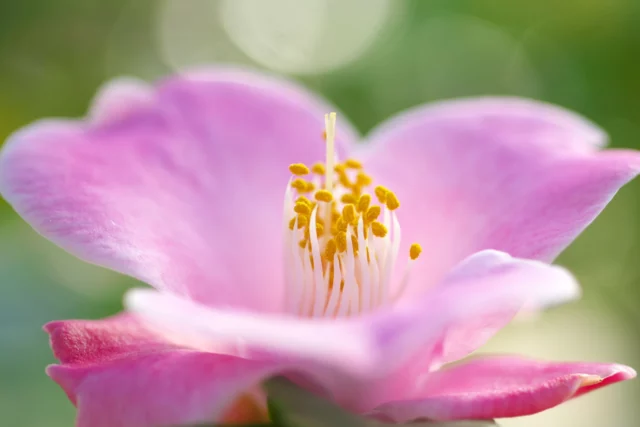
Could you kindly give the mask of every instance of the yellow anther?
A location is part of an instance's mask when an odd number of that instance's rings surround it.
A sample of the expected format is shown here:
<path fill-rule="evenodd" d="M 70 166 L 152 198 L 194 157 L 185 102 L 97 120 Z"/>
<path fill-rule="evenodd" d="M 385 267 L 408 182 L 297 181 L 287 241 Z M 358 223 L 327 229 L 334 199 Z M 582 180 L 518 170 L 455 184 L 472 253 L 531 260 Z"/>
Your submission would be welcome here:
<path fill-rule="evenodd" d="M 359 187 L 365 187 L 372 184 L 373 180 L 370 176 L 362 172 L 359 172 L 356 178 L 356 183 L 355 185 Z"/>
<path fill-rule="evenodd" d="M 300 192 L 306 192 L 310 183 L 305 180 L 300 178 L 297 178 L 291 182 L 291 187 L 299 191 Z"/>
<path fill-rule="evenodd" d="M 344 163 L 344 164 L 347 168 L 354 169 L 362 169 L 362 164 L 358 161 L 354 159 L 347 159 Z"/>
<path fill-rule="evenodd" d="M 386 205 L 388 209 L 393 211 L 394 210 L 398 208 L 399 208 L 400 204 L 394 192 L 388 191 L 386 194 Z"/>
<path fill-rule="evenodd" d="M 316 174 L 323 175 L 325 174 L 325 167 L 323 163 L 317 163 L 312 166 L 312 172 Z"/>
<path fill-rule="evenodd" d="M 298 222 L 298 229 L 302 228 L 308 224 L 308 217 L 307 217 L 303 215 L 298 215 L 298 216 L 291 219 L 289 223 L 289 229 L 292 230 L 294 229 L 296 223 L 296 219 Z"/>
<path fill-rule="evenodd" d="M 336 241 L 333 239 L 329 239 L 326 244 L 324 253 L 325 257 L 328 261 L 332 261 L 337 249 Z"/>
<path fill-rule="evenodd" d="M 329 277 L 328 284 L 329 290 L 332 290 L 333 289 L 333 285 L 335 274 L 335 267 L 333 264 L 333 258 L 329 259 L 331 260 L 326 260 L 331 263 L 329 269 Z"/>
<path fill-rule="evenodd" d="M 338 233 L 335 238 L 337 249 L 340 252 L 345 252 L 347 248 L 347 240 L 346 233 L 343 231 L 338 232 Z"/>
<path fill-rule="evenodd" d="M 365 214 L 365 222 L 370 223 L 376 220 L 380 214 L 381 210 L 382 209 L 378 206 L 372 206 L 367 209 L 367 210 Z"/>
<path fill-rule="evenodd" d="M 336 230 L 339 232 L 346 232 L 347 229 L 349 224 L 342 218 L 342 217 L 338 219 L 336 223 Z"/>
<path fill-rule="evenodd" d="M 299 246 L 304 249 L 305 247 L 306 249 L 307 244 L 307 240 L 306 238 L 299 241 Z"/>
<path fill-rule="evenodd" d="M 413 243 L 410 247 L 410 248 L 409 252 L 411 260 L 416 260 L 419 256 L 421 254 L 422 250 L 421 246 L 417 243 Z"/>
<path fill-rule="evenodd" d="M 356 217 L 356 210 L 354 206 L 355 205 L 350 204 L 343 207 L 342 216 L 345 222 L 350 224 L 351 222 L 352 224 Z"/>
<path fill-rule="evenodd" d="M 354 252 L 354 253 L 358 251 L 359 247 L 358 244 L 358 240 L 356 236 L 352 234 L 351 237 L 352 244 Z"/>
<path fill-rule="evenodd" d="M 304 191 L 300 191 L 305 193 L 309 193 L 313 191 L 314 191 L 315 187 L 314 183 L 308 182 L 306 183 L 306 187 Z"/>
<path fill-rule="evenodd" d="M 301 163 L 296 163 L 298 164 L 291 164 L 289 167 L 290 172 L 295 175 L 301 176 L 309 174 L 309 168 L 305 165 Z"/>
<path fill-rule="evenodd" d="M 321 223 L 317 222 L 316 223 L 315 227 L 316 229 L 316 233 L 317 235 L 321 235 L 322 234 L 324 230 L 324 226 Z"/>
<path fill-rule="evenodd" d="M 294 212 L 295 212 L 302 215 L 310 215 L 311 213 L 311 207 L 305 203 L 303 202 L 297 202 L 294 208 Z"/>
<path fill-rule="evenodd" d="M 325 129 L 322 133 L 322 138 L 325 142 L 326 141 L 327 135 L 327 133 Z"/>
<path fill-rule="evenodd" d="M 346 172 L 345 166 L 341 164 L 337 164 L 334 169 L 336 172 L 338 176 L 339 183 L 346 188 L 351 188 L 353 184 L 350 181 Z"/>
<path fill-rule="evenodd" d="M 339 181 L 342 186 L 346 188 L 351 188 L 353 185 L 348 178 L 346 174 L 342 174 L 340 175 L 339 176 Z"/>
<path fill-rule="evenodd" d="M 389 191 L 388 189 L 382 186 L 376 186 L 374 190 L 376 196 L 380 203 L 385 204 L 387 198 L 387 194 Z"/>
<path fill-rule="evenodd" d="M 296 204 L 301 203 L 308 205 L 310 207 L 314 206 L 313 205 L 313 204 L 307 197 L 303 196 L 299 196 L 296 201 Z"/>
<path fill-rule="evenodd" d="M 324 190 L 318 190 L 315 194 L 315 198 L 316 200 L 328 203 L 332 201 L 333 200 L 333 196 L 330 191 Z"/>
<path fill-rule="evenodd" d="M 355 196 L 351 194 L 344 194 L 341 198 L 341 202 L 345 204 L 356 204 L 357 200 Z"/>
<path fill-rule="evenodd" d="M 357 204 L 358 212 L 366 212 L 370 204 L 371 200 L 371 196 L 368 194 L 363 194 L 359 199 Z"/>
<path fill-rule="evenodd" d="M 299 229 L 304 227 L 308 224 L 309 220 L 309 217 L 304 215 L 298 215 L 298 227 Z"/>
<path fill-rule="evenodd" d="M 377 221 L 375 221 L 371 223 L 371 230 L 374 236 L 376 236 L 381 238 L 385 237 L 388 231 L 386 227 L 381 223 Z"/>
<path fill-rule="evenodd" d="M 339 212 L 335 210 L 333 211 L 332 212 L 332 221 L 337 221 L 340 217 L 341 216 Z"/>

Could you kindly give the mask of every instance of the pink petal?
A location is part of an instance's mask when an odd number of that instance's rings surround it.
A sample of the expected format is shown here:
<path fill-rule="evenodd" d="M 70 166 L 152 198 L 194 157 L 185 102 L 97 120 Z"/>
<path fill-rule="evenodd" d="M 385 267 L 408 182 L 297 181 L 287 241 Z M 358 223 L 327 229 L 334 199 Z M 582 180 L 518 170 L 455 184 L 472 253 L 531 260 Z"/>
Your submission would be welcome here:
<path fill-rule="evenodd" d="M 580 289 L 572 275 L 562 267 L 553 266 L 537 261 L 518 259 L 497 251 L 489 250 L 474 254 L 463 261 L 436 286 L 425 293 L 421 299 L 414 302 L 406 302 L 397 310 L 401 315 L 391 316 L 383 321 L 377 333 L 377 338 L 381 348 L 395 354 L 384 355 L 382 359 L 393 360 L 398 355 L 411 356 L 411 360 L 403 359 L 402 369 L 394 374 L 396 386 L 404 390 L 411 390 L 415 385 L 416 379 L 445 363 L 464 357 L 485 343 L 492 335 L 509 322 L 515 313 L 524 307 L 538 309 L 567 302 L 579 297 Z"/>
<path fill-rule="evenodd" d="M 548 409 L 569 399 L 604 386 L 636 377 L 635 371 L 629 367 L 613 364 L 544 362 L 509 356 L 498 356 L 473 359 L 464 363 L 434 373 L 428 376 L 413 398 L 402 401 L 390 402 L 382 405 L 375 411 L 380 417 L 398 422 L 404 422 L 420 418 L 443 420 L 470 419 L 490 419 L 528 415 Z"/>
<path fill-rule="evenodd" d="M 64 321 L 51 323 L 45 327 L 51 335 L 53 351 L 63 364 L 49 366 L 47 372 L 67 393 L 72 402 L 78 407 L 77 427 L 153 427 L 161 425 L 181 425 L 209 421 L 219 421 L 229 416 L 229 409 L 238 409 L 233 402 L 244 393 L 249 392 L 264 379 L 280 372 L 283 368 L 272 363 L 251 361 L 233 356 L 194 351 L 174 346 L 146 330 L 130 316 L 123 315 L 101 321 Z"/>
<path fill-rule="evenodd" d="M 486 266 L 483 270 L 478 263 L 465 274 L 461 272 L 454 273 L 451 279 L 415 301 L 375 312 L 369 315 L 345 319 L 302 319 L 288 316 L 247 313 L 207 307 L 179 297 L 148 290 L 131 290 L 125 301 L 127 307 L 149 321 L 154 329 L 172 336 L 187 335 L 198 338 L 202 342 L 242 342 L 248 355 L 298 364 L 303 372 L 321 377 L 320 383 L 344 406 L 357 410 L 370 410 L 376 405 L 395 396 L 403 396 L 413 385 L 409 384 L 427 371 L 434 360 L 439 358 L 436 349 L 443 341 L 448 330 L 480 318 L 513 311 L 526 303 L 538 306 L 563 302 L 576 296 L 578 289 L 572 277 L 563 269 L 538 262 L 518 260 L 492 251 L 477 255 Z"/>
<path fill-rule="evenodd" d="M 72 320 L 50 322 L 43 327 L 50 336 L 50 343 L 55 356 L 62 364 L 82 365 L 100 363 L 142 352 L 155 352 L 173 349 L 177 347 L 166 341 L 161 337 L 145 328 L 131 314 L 122 314 L 98 321 Z"/>
<path fill-rule="evenodd" d="M 284 190 L 289 178 L 288 165 L 299 161 L 309 163 L 324 159 L 323 114 L 333 109 L 295 85 L 248 73 L 219 70 L 168 79 L 152 89 L 132 80 L 120 80 L 104 88 L 97 98 L 87 122 L 59 121 L 38 122 L 12 135 L 0 157 L 0 192 L 38 232 L 84 259 L 136 277 L 160 289 L 168 289 L 203 302 L 278 311 L 283 298 L 281 235 Z M 340 120 L 339 140 L 345 142 L 355 136 L 344 119 Z"/>
<path fill-rule="evenodd" d="M 555 299 L 547 300 L 541 304 L 534 301 L 527 301 L 526 309 L 541 309 L 548 305 L 556 305 L 579 297 L 581 293 L 578 284 L 571 279 L 570 273 L 560 267 L 552 271 L 539 261 L 527 260 L 515 260 L 507 254 L 491 250 L 486 250 L 472 255 L 461 262 L 437 285 L 436 291 L 449 292 L 451 288 L 464 291 L 466 284 L 476 285 L 474 281 L 478 276 L 505 275 L 507 271 L 516 268 L 519 275 L 531 274 L 523 280 L 530 280 L 530 286 L 535 286 L 547 280 L 555 281 L 559 280 L 564 281 L 568 284 L 574 282 L 563 289 L 559 288 Z M 431 350 L 428 358 L 423 357 L 422 363 L 430 360 L 429 370 L 441 365 L 461 359 L 476 350 L 488 341 L 494 334 L 507 325 L 524 305 L 505 306 L 500 310 L 492 311 L 481 316 L 467 317 L 457 323 L 449 325 L 443 333 L 435 348 Z M 471 305 L 477 297 L 472 294 L 468 298 L 463 294 L 462 299 L 471 299 Z M 549 275 L 550 279 L 546 279 L 544 275 Z M 525 286 L 520 278 L 521 286 Z"/>
<path fill-rule="evenodd" d="M 88 115 L 89 120 L 94 123 L 101 123 L 116 122 L 126 117 L 141 108 L 151 108 L 156 100 L 154 89 L 148 84 L 140 80 L 133 78 L 120 78 L 111 81 L 104 85 L 98 92 L 94 100 Z"/>
<path fill-rule="evenodd" d="M 597 151 L 605 141 L 605 134 L 583 118 L 562 109 L 533 101 L 505 98 L 488 98 L 445 102 L 419 108 L 394 118 L 373 133 L 367 155 L 367 167 L 374 177 L 398 193 L 401 205 L 397 214 L 403 230 L 403 247 L 400 253 L 406 253 L 409 244 L 416 241 L 422 244 L 423 251 L 406 298 L 410 298 L 437 281 L 456 263 L 471 253 L 485 249 L 501 250 L 517 257 L 551 261 L 598 215 L 620 187 L 634 177 L 640 168 L 640 154 L 632 151 Z"/>

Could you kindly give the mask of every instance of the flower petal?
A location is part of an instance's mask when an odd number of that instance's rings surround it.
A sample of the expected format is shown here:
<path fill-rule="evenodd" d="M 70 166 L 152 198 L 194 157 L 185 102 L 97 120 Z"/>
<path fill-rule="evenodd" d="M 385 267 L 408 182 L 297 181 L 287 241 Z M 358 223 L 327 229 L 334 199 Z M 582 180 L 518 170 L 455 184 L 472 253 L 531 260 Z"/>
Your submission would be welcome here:
<path fill-rule="evenodd" d="M 378 179 L 397 193 L 402 207 L 397 214 L 403 230 L 403 252 L 407 254 L 409 244 L 417 240 L 423 247 L 421 261 L 414 271 L 421 282 L 414 281 L 405 295 L 410 298 L 434 283 L 459 261 L 471 253 L 485 249 L 501 250 L 518 257 L 551 261 L 598 215 L 620 187 L 634 177 L 640 169 L 640 153 L 630 151 L 597 151 L 607 138 L 603 132 L 582 118 L 560 108 L 532 101 L 507 98 L 483 98 L 439 103 L 404 113 L 384 124 L 370 136 L 371 147 L 366 152 L 367 169 Z"/>
<path fill-rule="evenodd" d="M 492 335 L 509 322 L 521 308 L 538 309 L 567 302 L 580 296 L 580 288 L 572 275 L 562 267 L 553 266 L 537 261 L 517 259 L 499 251 L 487 250 L 475 254 L 464 260 L 436 286 L 419 299 L 402 304 L 395 314 L 387 317 L 376 327 L 378 346 L 388 352 L 381 357 L 389 361 L 405 362 L 401 371 L 395 375 L 401 389 L 411 389 L 419 378 L 443 364 L 465 356 L 485 343 Z M 410 355 L 412 360 L 402 359 Z"/>
<path fill-rule="evenodd" d="M 303 371 L 323 378 L 322 385 L 333 393 L 336 400 L 347 407 L 358 410 L 367 410 L 399 393 L 408 393 L 416 386 L 412 382 L 428 371 L 434 360 L 442 360 L 437 348 L 447 348 L 446 332 L 482 317 L 514 311 L 526 304 L 538 306 L 563 302 L 576 296 L 578 289 L 572 277 L 563 269 L 538 262 L 513 259 L 504 254 L 490 251 L 477 255 L 486 267 L 480 268 L 480 262 L 469 262 L 467 272 L 459 271 L 449 280 L 416 301 L 377 311 L 369 315 L 345 319 L 303 319 L 292 317 L 249 313 L 206 307 L 185 299 L 151 290 L 132 290 L 124 300 L 128 309 L 146 319 L 156 332 L 174 336 L 187 335 L 197 337 L 200 342 L 241 342 L 249 356 L 299 363 Z"/>
<path fill-rule="evenodd" d="M 324 127 L 323 114 L 332 109 L 297 86 L 245 72 L 217 70 L 170 78 L 153 89 L 131 80 L 121 80 L 109 85 L 99 93 L 87 122 L 57 121 L 38 122 L 12 135 L 0 157 L 0 192 L 36 230 L 81 258 L 139 278 L 158 288 L 177 292 L 203 302 L 278 311 L 283 300 L 281 245 L 283 199 L 291 162 L 313 162 L 325 158 L 321 135 Z M 355 137 L 345 120 L 340 120 L 339 143 Z"/>
<path fill-rule="evenodd" d="M 63 364 L 49 366 L 46 371 L 66 392 L 78 410 L 77 427 L 154 427 L 160 425 L 178 425 L 234 419 L 248 414 L 238 412 L 241 403 L 246 405 L 247 398 L 243 396 L 263 380 L 280 372 L 282 367 L 272 363 L 252 361 L 233 356 L 193 351 L 168 343 L 144 328 L 132 316 L 122 315 L 100 321 L 66 321 L 49 323 L 45 328 L 51 335 L 53 351 Z"/>
<path fill-rule="evenodd" d="M 137 109 L 148 107 L 152 107 L 155 100 L 155 96 L 153 88 L 145 82 L 135 78 L 117 78 L 104 85 L 98 92 L 94 99 L 87 118 L 92 122 L 98 124 L 105 124 L 109 122 L 115 122 L 126 117 L 130 114 L 134 114 Z"/>
<path fill-rule="evenodd" d="M 382 405 L 375 411 L 378 416 L 398 422 L 404 422 L 420 418 L 440 420 L 476 419 L 490 419 L 528 415 L 548 409 L 569 399 L 604 386 L 635 377 L 636 373 L 629 367 L 613 364 L 544 362 L 509 356 L 496 356 L 477 358 L 436 372 L 428 376 L 414 398 L 410 400 L 392 402 Z"/>
<path fill-rule="evenodd" d="M 133 289 L 126 294 L 125 303 L 127 308 L 149 322 L 148 326 L 158 333 L 162 333 L 169 342 L 174 337 L 185 336 L 200 337 L 199 341 L 205 346 L 201 349 L 208 349 L 206 342 L 215 342 L 240 343 L 249 354 L 262 351 L 282 354 L 286 358 L 296 357 L 307 360 L 311 360 L 359 375 L 371 374 L 374 357 L 369 351 L 366 332 L 359 321 L 347 320 L 321 319 L 307 319 L 286 315 L 256 313 L 208 307 L 178 296 L 146 289 Z"/>
<path fill-rule="evenodd" d="M 50 322 L 44 326 L 44 330 L 49 334 L 51 346 L 55 356 L 62 364 L 81 365 L 100 363 L 142 352 L 155 352 L 173 349 L 177 347 L 166 341 L 161 337 L 142 326 L 134 316 L 127 314 L 122 314 L 98 321 L 72 320 Z"/>

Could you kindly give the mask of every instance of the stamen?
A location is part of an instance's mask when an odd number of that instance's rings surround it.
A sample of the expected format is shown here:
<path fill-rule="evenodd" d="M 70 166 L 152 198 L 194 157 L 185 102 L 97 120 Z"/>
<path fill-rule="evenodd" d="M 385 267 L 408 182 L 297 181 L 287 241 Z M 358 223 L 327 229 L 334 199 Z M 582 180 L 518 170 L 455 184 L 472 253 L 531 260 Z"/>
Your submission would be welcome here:
<path fill-rule="evenodd" d="M 358 252 L 359 248 L 358 239 L 356 235 L 354 234 L 352 234 L 351 237 L 352 245 L 354 249 L 355 252 Z"/>
<path fill-rule="evenodd" d="M 396 286 L 391 286 L 391 273 L 399 253 L 401 233 L 395 212 L 400 206 L 397 196 L 387 188 L 379 185 L 372 189 L 374 179 L 365 172 L 362 163 L 353 158 L 339 163 L 335 153 L 336 114 L 325 114 L 326 161 L 309 166 L 298 162 L 288 166 L 292 175 L 285 194 L 283 229 L 285 233 L 286 277 L 289 289 L 286 295 L 286 303 L 290 311 L 302 316 L 348 316 L 371 310 L 394 300 L 404 291 L 412 266 L 420 255 L 421 247 L 416 243 L 410 246 L 405 274 Z M 373 199 L 371 194 L 375 194 L 378 204 Z"/>
<path fill-rule="evenodd" d="M 298 164 L 291 164 L 289 167 L 290 172 L 294 175 L 303 176 L 309 174 L 309 168 L 305 165 L 301 163 L 296 163 Z"/>
<path fill-rule="evenodd" d="M 371 196 L 367 194 L 363 194 L 359 199 L 357 203 L 358 208 L 358 212 L 366 212 L 370 204 L 371 200 Z"/>
<path fill-rule="evenodd" d="M 355 196 L 351 194 L 344 194 L 340 199 L 342 203 L 347 204 L 356 204 L 357 202 L 357 200 Z"/>
<path fill-rule="evenodd" d="M 415 260 L 418 258 L 422 251 L 422 249 L 420 245 L 416 243 L 413 243 L 410 248 L 410 252 L 409 250 L 411 260 Z"/>
<path fill-rule="evenodd" d="M 302 215 L 310 215 L 311 213 L 311 209 L 309 205 L 303 202 L 297 202 L 294 208 L 294 212 L 295 212 Z"/>
<path fill-rule="evenodd" d="M 371 223 L 371 230 L 374 235 L 374 236 L 381 237 L 381 238 L 385 237 L 388 231 L 386 227 L 381 223 L 377 221 L 375 221 Z"/>
<path fill-rule="evenodd" d="M 387 194 L 389 191 L 388 189 L 382 186 L 377 186 L 374 191 L 376 196 L 378 200 L 381 204 L 386 204 Z"/>
<path fill-rule="evenodd" d="M 309 184 L 313 185 L 313 184 L 301 178 L 296 178 L 296 179 L 292 181 L 291 186 L 292 188 L 297 190 L 299 192 L 308 192 Z"/>
<path fill-rule="evenodd" d="M 315 187 L 315 185 L 313 183 L 309 182 L 306 183 L 306 188 L 301 192 L 309 193 L 314 191 Z"/>
<path fill-rule="evenodd" d="M 317 163 L 312 166 L 312 172 L 319 175 L 324 175 L 325 173 L 325 167 L 323 163 Z"/>
<path fill-rule="evenodd" d="M 354 205 L 350 204 L 349 204 L 345 206 L 344 207 L 342 213 L 345 222 L 350 224 L 351 223 L 355 220 L 356 216 L 356 211 Z"/>
<path fill-rule="evenodd" d="M 297 222 L 297 228 L 300 229 L 304 227 L 308 224 L 308 219 L 306 216 L 302 215 L 298 215 L 289 221 L 289 229 L 293 231 L 296 224 L 296 220 Z"/>
<path fill-rule="evenodd" d="M 381 210 L 379 206 L 372 206 L 367 209 L 367 210 L 365 214 L 365 221 L 366 223 L 370 223 L 376 220 L 380 214 Z"/>
<path fill-rule="evenodd" d="M 348 159 L 344 162 L 345 167 L 352 169 L 361 169 L 363 168 L 362 163 L 354 159 L 350 159 L 352 158 Z"/>
<path fill-rule="evenodd" d="M 345 165 L 339 164 L 334 167 L 336 173 L 338 174 L 338 178 L 339 182 L 343 187 L 347 188 L 351 188 L 353 185 L 349 179 L 344 166 Z"/>
<path fill-rule="evenodd" d="M 307 198 L 306 197 L 301 195 L 301 197 L 300 195 L 296 201 L 296 203 L 302 203 L 307 205 L 310 207 L 313 205 L 311 201 Z"/>
<path fill-rule="evenodd" d="M 336 222 L 336 228 L 338 232 L 346 232 L 348 225 L 348 223 L 343 219 L 345 218 L 340 217 Z"/>
<path fill-rule="evenodd" d="M 386 196 L 386 205 L 388 209 L 392 211 L 398 208 L 399 208 L 400 204 L 399 201 L 394 193 L 390 191 L 387 191 Z"/>
<path fill-rule="evenodd" d="M 340 252 L 345 252 L 347 247 L 347 241 L 346 232 L 344 231 L 339 231 L 335 237 L 337 249 Z"/>
<path fill-rule="evenodd" d="M 337 247 L 335 239 L 331 239 L 327 241 L 325 248 L 325 252 L 324 252 L 326 259 L 331 260 L 334 256 L 337 250 Z"/>
<path fill-rule="evenodd" d="M 316 200 L 328 203 L 332 201 L 333 199 L 333 195 L 327 190 L 318 190 L 315 194 L 315 198 Z"/>
<path fill-rule="evenodd" d="M 356 181 L 356 186 L 360 187 L 364 187 L 370 185 L 373 181 L 373 179 L 368 175 L 364 173 L 361 172 L 357 174 Z"/>

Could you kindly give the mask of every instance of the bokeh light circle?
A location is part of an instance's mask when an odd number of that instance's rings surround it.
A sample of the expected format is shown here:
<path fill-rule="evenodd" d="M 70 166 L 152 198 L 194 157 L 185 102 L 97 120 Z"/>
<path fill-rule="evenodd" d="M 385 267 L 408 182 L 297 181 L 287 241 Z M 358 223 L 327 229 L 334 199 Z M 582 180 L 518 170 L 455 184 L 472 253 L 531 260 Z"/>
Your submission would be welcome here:
<path fill-rule="evenodd" d="M 346 65 L 358 58 L 368 49 L 383 32 L 396 5 L 389 0 L 272 0 L 268 1 L 256 0 L 223 0 L 219 3 L 221 19 L 229 37 L 245 54 L 258 63 L 268 68 L 282 72 L 297 74 L 313 74 L 326 72 Z"/>

